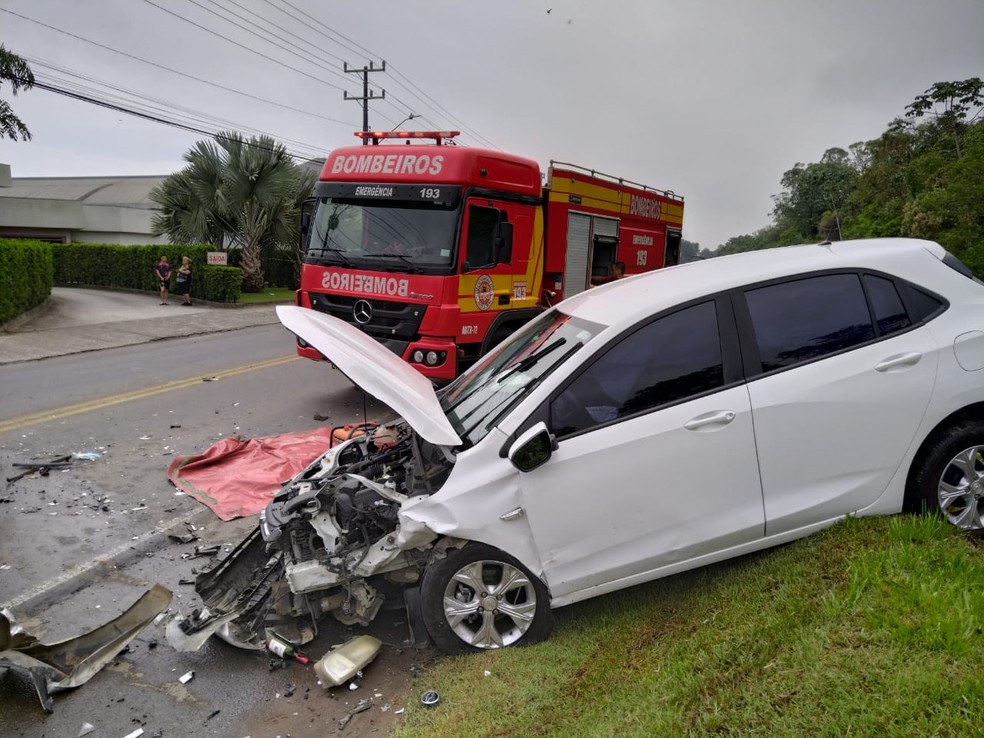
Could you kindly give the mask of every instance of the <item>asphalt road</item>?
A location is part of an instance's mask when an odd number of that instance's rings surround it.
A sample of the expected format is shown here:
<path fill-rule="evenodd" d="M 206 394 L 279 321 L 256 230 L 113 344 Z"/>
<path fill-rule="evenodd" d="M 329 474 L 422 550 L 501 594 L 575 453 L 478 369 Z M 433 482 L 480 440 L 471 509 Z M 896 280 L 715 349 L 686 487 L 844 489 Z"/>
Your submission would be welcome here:
<path fill-rule="evenodd" d="M 101 456 L 44 477 L 34 474 L 5 486 L 0 496 L 0 603 L 11 608 L 25 626 L 48 642 L 79 634 L 116 616 L 155 582 L 174 592 L 172 608 L 187 612 L 197 604 L 191 587 L 179 583 L 205 561 L 181 558 L 194 547 L 169 541 L 167 531 L 185 532 L 185 521 L 198 526 L 202 543 L 234 544 L 255 521 L 220 522 L 193 499 L 175 492 L 164 474 L 174 454 L 195 454 L 228 435 L 262 436 L 315 427 L 314 414 L 328 416 L 331 424 L 362 418 L 364 395 L 328 365 L 295 358 L 292 337 L 279 326 L 266 326 L 0 365 L 0 465 L 5 477 L 13 475 L 12 462 L 92 450 Z M 54 713 L 46 717 L 27 683 L 10 675 L 0 678 L 0 736 L 76 736 L 84 722 L 97 726 L 97 735 L 124 736 L 141 726 L 147 736 L 322 736 L 337 733 L 339 720 L 362 698 L 373 697 L 373 709 L 355 716 L 344 731 L 353 736 L 386 733 L 404 699 L 426 688 L 414 682 L 415 666 L 432 660 L 433 654 L 406 647 L 403 611 L 385 612 L 376 631 L 389 645 L 367 670 L 360 691 L 322 692 L 312 671 L 298 665 L 271 671 L 266 657 L 213 642 L 195 654 L 173 652 L 156 626 L 148 627 L 116 661 L 79 689 L 56 696 Z M 327 622 L 307 651 L 317 657 L 358 631 Z M 364 407 L 370 418 L 389 418 L 389 410 L 369 400 Z M 196 676 L 185 685 L 176 679 L 192 669 Z"/>

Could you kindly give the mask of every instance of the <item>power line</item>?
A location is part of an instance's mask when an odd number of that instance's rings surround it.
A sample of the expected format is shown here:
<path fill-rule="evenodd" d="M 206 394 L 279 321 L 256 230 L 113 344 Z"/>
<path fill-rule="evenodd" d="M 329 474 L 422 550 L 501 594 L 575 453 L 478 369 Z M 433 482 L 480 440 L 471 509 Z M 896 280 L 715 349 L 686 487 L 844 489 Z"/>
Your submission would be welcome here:
<path fill-rule="evenodd" d="M 324 151 L 323 147 L 273 134 L 199 111 L 161 98 L 155 97 L 77 72 L 45 60 L 25 55 L 22 57 L 36 68 L 41 67 L 50 69 L 73 78 L 86 81 L 98 86 L 121 93 L 121 95 L 112 95 L 103 89 L 88 87 L 78 82 L 52 77 L 50 81 L 60 83 L 74 90 L 100 95 L 105 99 L 116 99 L 125 103 L 138 104 L 161 113 L 172 112 L 172 116 L 181 120 L 181 116 L 174 116 L 173 111 L 185 112 L 191 118 L 207 124 L 220 124 L 242 130 L 269 136 L 285 143 L 290 143 L 301 148 L 320 153 Z"/>
<path fill-rule="evenodd" d="M 391 69 L 406 81 L 406 85 L 391 74 L 391 78 L 401 87 L 436 112 L 439 110 L 462 129 L 491 148 L 498 148 L 490 141 L 452 114 L 401 73 L 394 69 L 391 64 Z M 314 24 L 324 29 L 324 32 L 314 28 L 312 29 L 330 41 L 339 45 L 357 55 L 364 53 L 369 57 L 380 57 L 376 54 L 294 5 L 288 0 L 280 0 L 283 4 L 289 7 Z M 269 4 L 294 20 L 303 24 L 304 22 L 282 8 L 278 8 L 271 0 L 264 0 Z M 409 110 L 415 107 L 404 102 L 391 93 L 391 97 Z M 330 36 L 335 36 L 344 40 L 350 45 L 338 41 Z M 411 87 L 416 88 L 420 94 L 416 94 Z M 429 100 L 433 105 L 428 104 L 425 100 Z"/>
<path fill-rule="evenodd" d="M 297 57 L 307 63 L 312 64 L 323 70 L 339 77 L 347 81 L 347 79 L 339 72 L 324 64 L 314 55 L 301 49 L 296 44 L 292 44 L 289 40 L 270 31 L 267 31 L 256 23 L 233 11 L 213 0 L 206 1 L 220 8 L 225 12 L 257 28 L 260 28 L 268 36 L 284 41 L 295 49 L 297 49 L 313 59 L 307 58 L 297 51 L 275 42 L 257 32 L 250 29 L 245 26 L 227 18 L 217 12 L 206 7 L 195 0 L 186 0 L 190 3 L 213 15 L 226 22 L 231 24 L 252 35 Z M 248 12 L 253 12 L 235 3 L 234 4 Z M 226 37 L 220 36 L 219 37 L 232 41 Z M 216 32 L 210 31 L 209 32 L 218 34 Z"/>
<path fill-rule="evenodd" d="M 345 121 L 321 115 L 316 113 L 273 101 L 183 72 L 111 47 L 4 8 L 0 8 L 0 12 L 6 13 L 56 32 L 76 39 L 122 56 L 207 85 L 277 107 L 349 127 L 353 126 L 352 121 Z"/>
<path fill-rule="evenodd" d="M 220 132 L 205 129 L 157 116 L 69 90 L 35 79 L 33 87 L 69 97 L 78 100 L 144 119 L 218 139 L 230 141 L 234 139 Z M 280 150 L 243 139 L 242 144 L 248 146 L 277 153 Z M 284 147 L 284 151 L 293 158 L 302 159 L 312 158 L 296 154 L 291 152 Z"/>
<path fill-rule="evenodd" d="M 342 92 L 343 88 L 269 56 L 246 45 L 233 40 L 225 36 L 183 16 L 159 5 L 151 0 L 144 0 L 144 2 L 168 14 L 202 30 L 210 34 L 218 37 L 234 45 L 315 81 Z"/>

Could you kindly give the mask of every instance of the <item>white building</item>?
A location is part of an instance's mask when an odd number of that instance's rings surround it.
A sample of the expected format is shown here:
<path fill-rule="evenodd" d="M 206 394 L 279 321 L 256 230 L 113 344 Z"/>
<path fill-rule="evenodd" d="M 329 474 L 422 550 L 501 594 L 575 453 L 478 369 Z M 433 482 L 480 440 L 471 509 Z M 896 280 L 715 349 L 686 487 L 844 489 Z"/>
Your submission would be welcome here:
<path fill-rule="evenodd" d="M 0 164 L 0 238 L 27 238 L 58 242 L 75 242 L 135 244 L 168 243 L 167 238 L 151 236 L 151 222 L 156 206 L 149 198 L 150 191 L 165 179 L 166 175 L 152 176 L 88 177 L 11 177 L 10 165 Z"/>

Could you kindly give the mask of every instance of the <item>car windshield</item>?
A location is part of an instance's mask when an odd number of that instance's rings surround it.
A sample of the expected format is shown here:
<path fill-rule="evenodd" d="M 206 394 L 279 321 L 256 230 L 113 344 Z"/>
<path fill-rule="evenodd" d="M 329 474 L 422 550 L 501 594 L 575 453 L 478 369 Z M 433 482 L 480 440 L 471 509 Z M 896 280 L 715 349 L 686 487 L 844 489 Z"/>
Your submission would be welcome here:
<path fill-rule="evenodd" d="M 318 198 L 305 257 L 307 263 L 368 267 L 396 271 L 426 271 L 432 268 L 447 268 L 453 265 L 455 236 L 459 213 L 458 205 L 406 201 L 364 202 L 348 198 Z"/>
<path fill-rule="evenodd" d="M 522 328 L 488 354 L 483 360 L 446 388 L 441 397 L 441 405 L 455 430 L 466 443 L 473 445 L 483 438 L 499 419 L 558 366 L 599 333 L 605 326 L 568 315 L 557 310 L 550 310 Z"/>

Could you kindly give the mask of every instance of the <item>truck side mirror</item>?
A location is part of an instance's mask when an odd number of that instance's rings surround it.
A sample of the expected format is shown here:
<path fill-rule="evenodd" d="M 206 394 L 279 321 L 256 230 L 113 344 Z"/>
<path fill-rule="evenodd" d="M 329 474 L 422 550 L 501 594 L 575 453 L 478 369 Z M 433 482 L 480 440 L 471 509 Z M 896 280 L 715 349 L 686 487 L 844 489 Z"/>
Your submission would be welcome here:
<path fill-rule="evenodd" d="M 493 257 L 495 263 L 507 263 L 511 262 L 512 256 L 513 232 L 513 224 L 506 221 L 500 221 L 497 226 L 496 231 L 496 235 L 493 242 Z"/>
<path fill-rule="evenodd" d="M 317 201 L 313 198 L 309 198 L 302 203 L 300 209 L 299 232 L 299 247 L 301 251 L 305 251 L 309 238 L 310 228 L 313 211 Z"/>
<path fill-rule="evenodd" d="M 556 439 L 542 420 L 522 434 L 510 448 L 508 452 L 508 458 L 517 469 L 522 472 L 529 472 L 544 464 L 551 458 L 553 451 L 557 450 L 558 446 Z"/>

